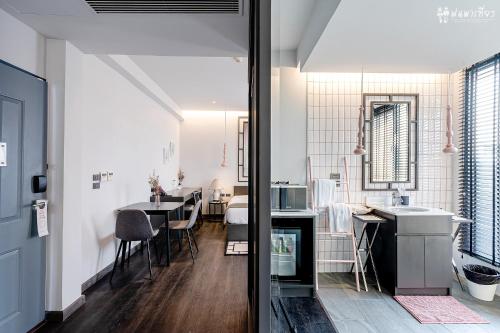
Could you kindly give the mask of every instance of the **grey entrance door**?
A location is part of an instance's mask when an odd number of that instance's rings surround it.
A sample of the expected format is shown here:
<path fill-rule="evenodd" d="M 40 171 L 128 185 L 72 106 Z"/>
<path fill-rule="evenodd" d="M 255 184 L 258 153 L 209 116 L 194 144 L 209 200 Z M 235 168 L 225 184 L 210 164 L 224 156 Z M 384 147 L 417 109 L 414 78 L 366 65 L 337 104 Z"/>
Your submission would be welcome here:
<path fill-rule="evenodd" d="M 0 142 L 7 144 L 0 154 L 0 332 L 26 332 L 44 319 L 45 285 L 45 244 L 43 239 L 37 236 L 36 222 L 32 217 L 34 200 L 45 198 L 45 193 L 33 193 L 31 177 L 46 174 L 46 81 L 0 61 Z M 6 163 L 2 166 L 2 158 L 6 154 Z"/>

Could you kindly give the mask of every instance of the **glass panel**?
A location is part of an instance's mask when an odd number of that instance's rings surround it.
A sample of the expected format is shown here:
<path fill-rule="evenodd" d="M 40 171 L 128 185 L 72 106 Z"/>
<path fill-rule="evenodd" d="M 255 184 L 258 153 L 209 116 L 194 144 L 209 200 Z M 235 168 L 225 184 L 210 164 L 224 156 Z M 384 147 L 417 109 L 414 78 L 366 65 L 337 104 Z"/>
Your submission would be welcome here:
<path fill-rule="evenodd" d="M 280 26 L 281 22 L 280 17 L 280 0 L 271 0 L 271 47 L 272 51 L 271 58 L 271 64 L 272 68 L 271 77 L 271 180 L 276 176 L 279 163 L 278 157 L 279 155 L 279 141 L 280 101 L 280 57 L 281 59 Z M 286 322 L 280 303 L 281 290 L 279 280 L 279 275 L 281 264 L 281 254 L 286 252 L 283 230 L 279 229 L 272 229 L 271 242 L 271 315 L 271 332 L 280 332 L 284 331 L 283 322 Z"/>

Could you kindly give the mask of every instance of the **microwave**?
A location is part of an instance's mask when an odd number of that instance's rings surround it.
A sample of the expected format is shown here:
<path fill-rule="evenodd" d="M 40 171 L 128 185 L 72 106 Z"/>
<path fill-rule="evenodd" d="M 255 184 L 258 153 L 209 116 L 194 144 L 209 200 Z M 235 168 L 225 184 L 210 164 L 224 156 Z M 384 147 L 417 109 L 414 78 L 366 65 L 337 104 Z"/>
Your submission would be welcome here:
<path fill-rule="evenodd" d="M 280 185 L 279 190 L 279 211 L 299 211 L 307 209 L 307 186 L 301 185 Z"/>

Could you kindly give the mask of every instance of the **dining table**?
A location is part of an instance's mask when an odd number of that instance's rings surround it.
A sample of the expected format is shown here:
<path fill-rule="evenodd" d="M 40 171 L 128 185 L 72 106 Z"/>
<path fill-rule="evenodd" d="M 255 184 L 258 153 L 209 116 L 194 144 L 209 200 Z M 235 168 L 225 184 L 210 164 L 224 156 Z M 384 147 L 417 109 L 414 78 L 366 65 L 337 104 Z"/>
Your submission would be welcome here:
<path fill-rule="evenodd" d="M 166 266 L 170 266 L 170 244 L 169 221 L 169 212 L 176 211 L 183 207 L 184 203 L 182 202 L 162 202 L 158 203 L 152 202 L 138 202 L 118 209 L 117 211 L 134 209 L 132 210 L 142 210 L 148 215 L 164 216 L 165 221 L 166 233 L 166 255 L 167 259 Z M 124 256 L 125 246 L 122 251 L 123 258 Z"/>

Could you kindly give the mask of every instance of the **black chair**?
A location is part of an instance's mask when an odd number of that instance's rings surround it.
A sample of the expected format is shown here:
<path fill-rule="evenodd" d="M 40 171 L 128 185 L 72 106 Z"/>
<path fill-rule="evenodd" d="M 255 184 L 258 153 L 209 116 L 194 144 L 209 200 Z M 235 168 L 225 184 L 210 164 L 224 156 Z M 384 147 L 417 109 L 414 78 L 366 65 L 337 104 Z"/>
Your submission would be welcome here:
<path fill-rule="evenodd" d="M 127 244 L 127 242 L 129 246 L 128 261 L 130 261 L 130 257 L 131 241 L 145 241 L 147 245 L 148 260 L 149 266 L 150 279 L 152 279 L 152 275 L 150 251 L 149 241 L 152 240 L 154 245 L 157 259 L 159 261 L 157 246 L 154 237 L 158 234 L 159 230 L 153 230 L 152 226 L 145 212 L 141 210 L 123 210 L 118 213 L 116 222 L 115 237 L 121 240 L 116 257 L 110 279 L 111 282 L 119 259 L 120 251 L 122 252 L 122 260 L 121 265 L 124 266 L 125 255 Z"/>
<path fill-rule="evenodd" d="M 193 228 L 196 222 L 197 218 L 201 205 L 201 199 L 195 205 L 189 220 L 174 220 L 169 222 L 169 229 L 176 230 L 181 232 L 184 231 L 188 239 L 191 256 L 194 264 L 194 257 L 191 239 L 191 236 L 194 242 L 197 252 L 199 252 L 198 246 L 193 232 Z"/>

